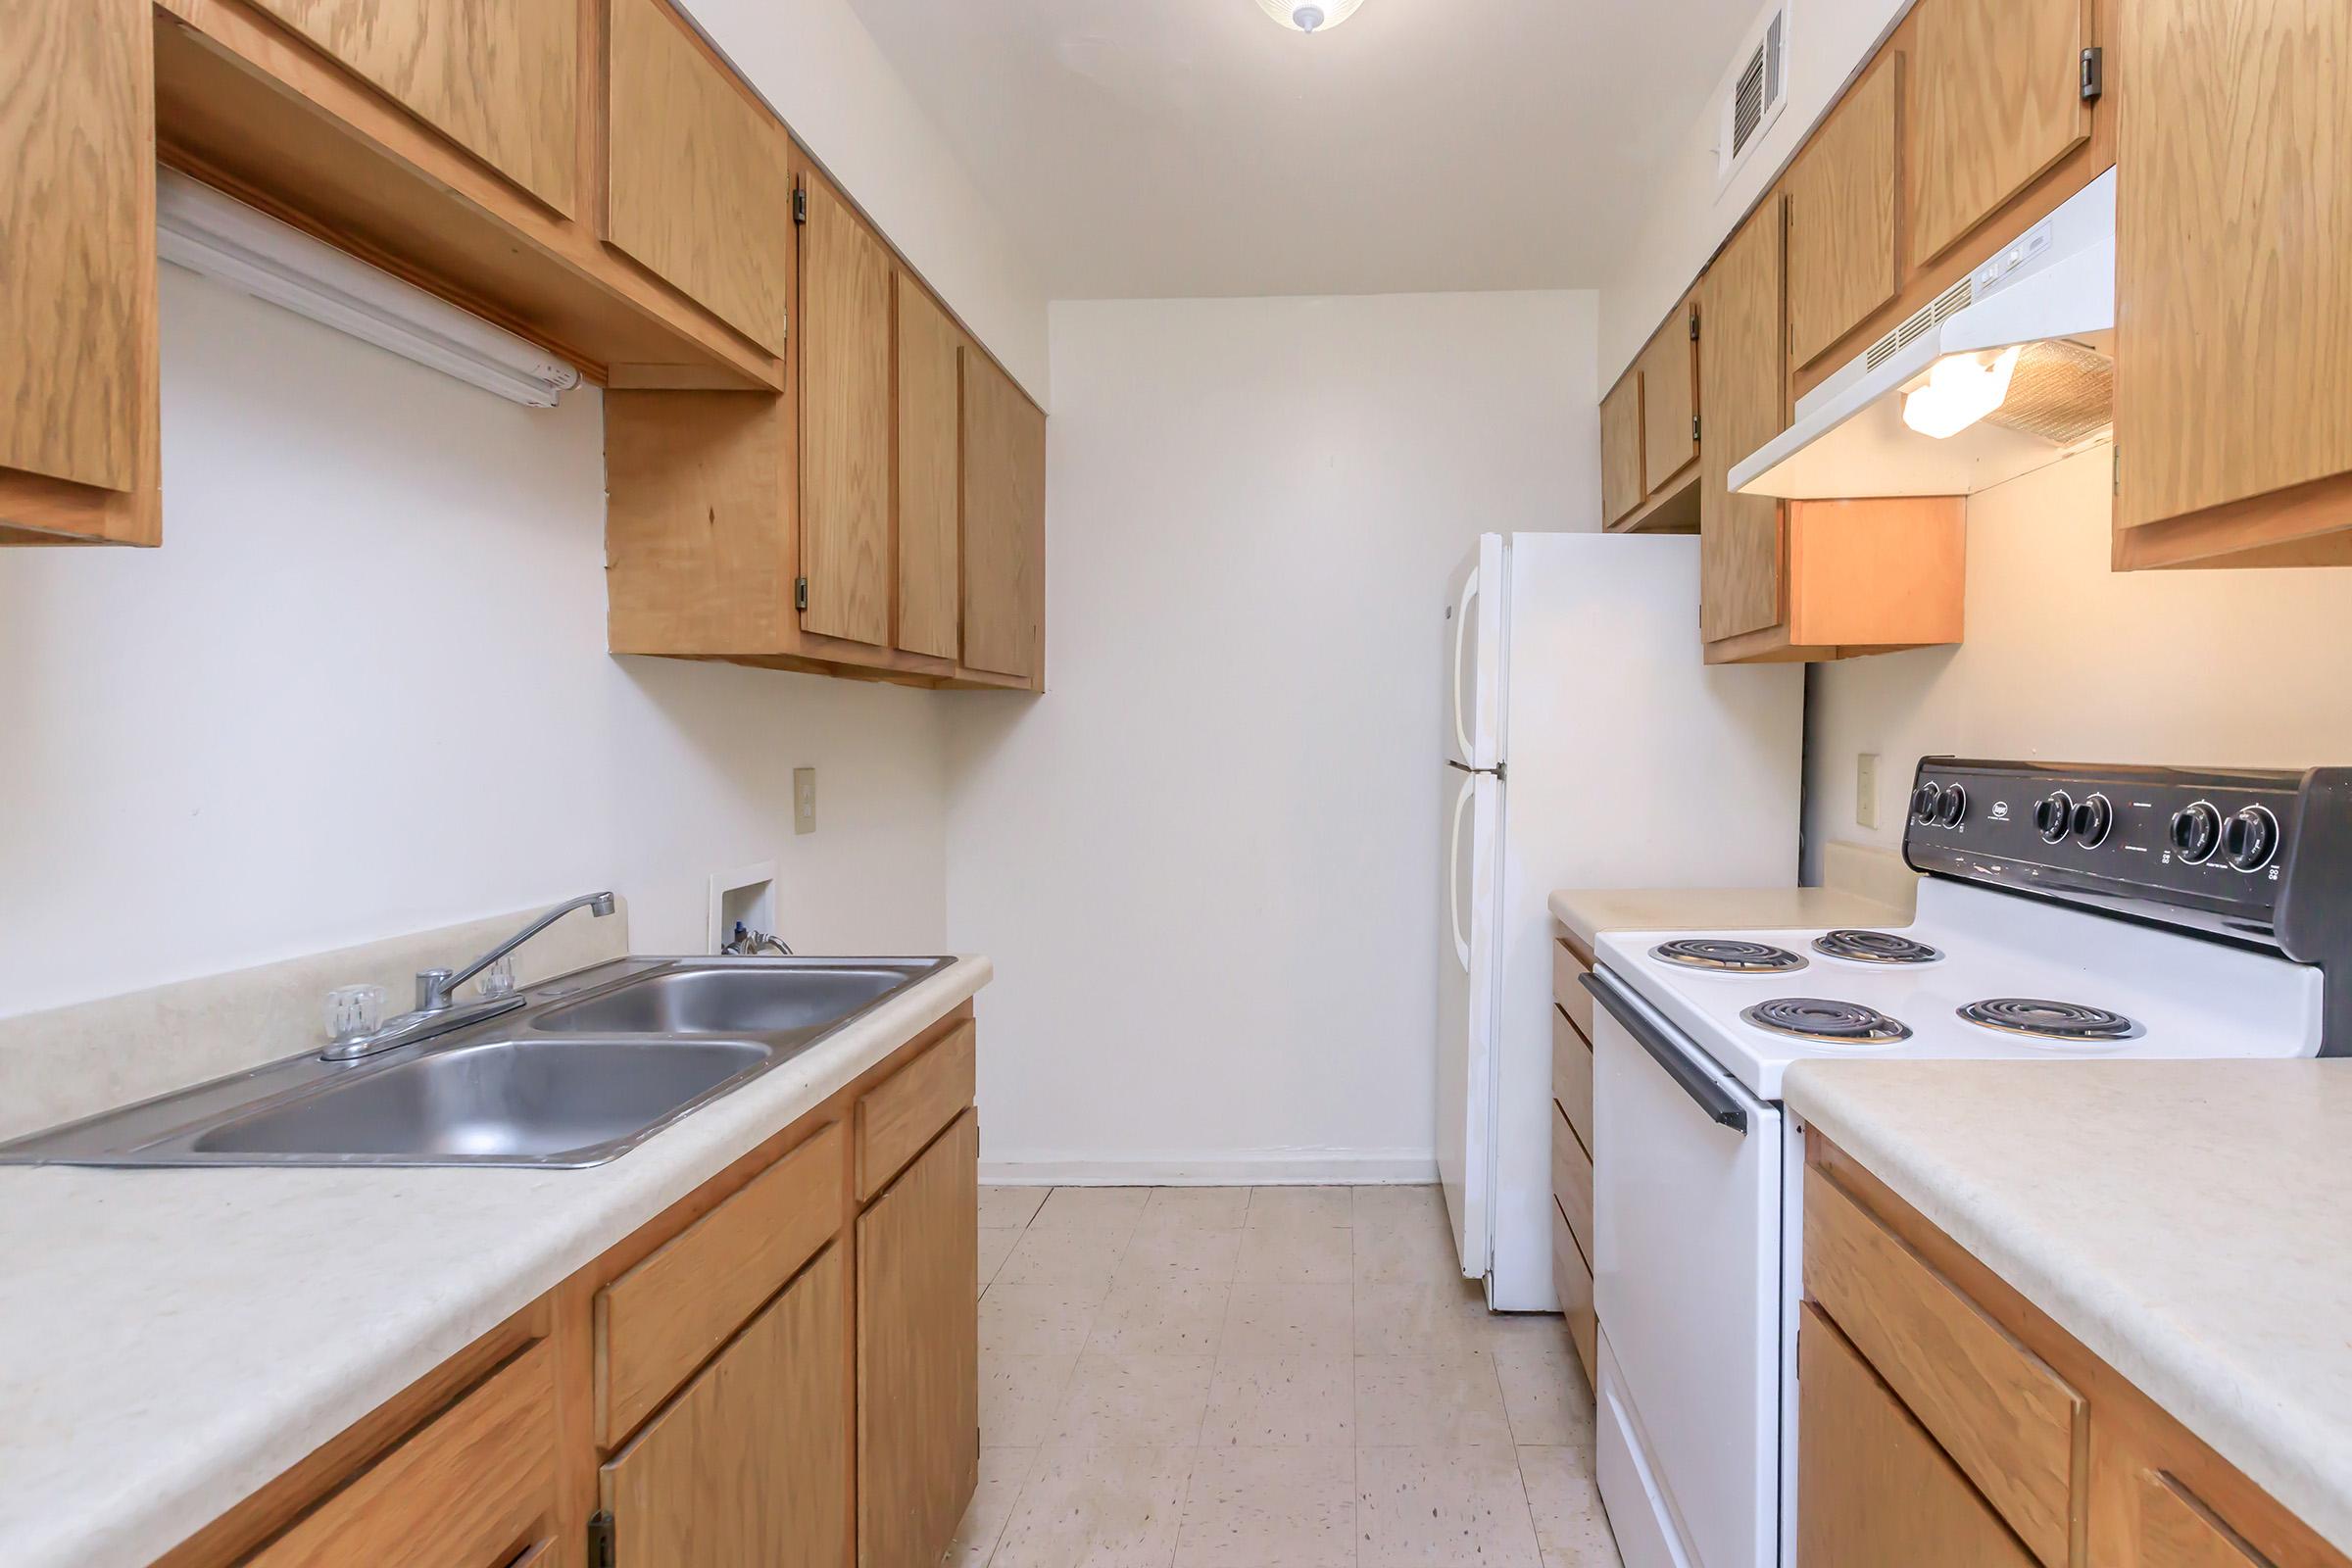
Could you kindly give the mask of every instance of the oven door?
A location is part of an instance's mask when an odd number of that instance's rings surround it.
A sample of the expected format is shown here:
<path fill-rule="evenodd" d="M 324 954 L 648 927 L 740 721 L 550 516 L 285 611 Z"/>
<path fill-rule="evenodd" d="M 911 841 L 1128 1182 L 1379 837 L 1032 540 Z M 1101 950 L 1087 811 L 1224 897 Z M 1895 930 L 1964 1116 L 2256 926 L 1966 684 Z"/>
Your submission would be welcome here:
<path fill-rule="evenodd" d="M 1602 1419 L 1619 1427 L 1604 1443 L 1640 1463 L 1601 1467 L 1602 1496 L 1625 1551 L 1627 1561 L 1693 1568 L 1773 1568 L 1779 1554 L 1783 1124 L 1779 1107 L 1757 1100 L 1611 972 L 1600 968 L 1585 978 L 1601 1004 L 1595 1014 L 1595 1307 L 1613 1356 L 1614 1402 L 1603 1400 Z"/>

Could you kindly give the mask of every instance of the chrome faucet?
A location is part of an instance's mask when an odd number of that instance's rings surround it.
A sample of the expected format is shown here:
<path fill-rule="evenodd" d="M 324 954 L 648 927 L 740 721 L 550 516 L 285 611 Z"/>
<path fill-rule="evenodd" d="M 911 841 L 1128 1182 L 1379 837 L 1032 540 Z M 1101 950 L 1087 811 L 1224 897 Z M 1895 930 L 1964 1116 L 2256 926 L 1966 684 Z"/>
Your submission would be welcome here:
<path fill-rule="evenodd" d="M 353 1060 L 437 1036 L 523 1005 L 523 996 L 514 993 L 457 1001 L 453 993 L 470 978 L 495 963 L 561 917 L 584 906 L 599 918 L 613 912 L 613 895 L 608 891 L 576 898 L 547 911 L 526 926 L 460 969 L 432 968 L 416 974 L 416 1007 L 366 1033 L 338 1038 L 321 1052 L 321 1058 L 332 1061 Z"/>

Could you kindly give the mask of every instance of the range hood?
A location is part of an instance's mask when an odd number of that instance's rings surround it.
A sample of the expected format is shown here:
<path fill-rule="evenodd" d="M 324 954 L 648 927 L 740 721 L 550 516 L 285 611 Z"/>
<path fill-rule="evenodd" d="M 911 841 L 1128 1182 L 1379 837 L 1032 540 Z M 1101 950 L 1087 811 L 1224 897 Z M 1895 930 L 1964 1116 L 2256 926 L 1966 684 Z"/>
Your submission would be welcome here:
<path fill-rule="evenodd" d="M 1730 468 L 1729 485 L 1739 493 L 1807 500 L 1972 494 L 2112 439 L 2115 225 L 2115 172 L 2111 169 L 1797 402 L 1793 425 Z M 1913 424 L 1959 429 L 1941 437 L 1923 433 Z M 1905 403 L 1936 382 L 1905 421 Z"/>

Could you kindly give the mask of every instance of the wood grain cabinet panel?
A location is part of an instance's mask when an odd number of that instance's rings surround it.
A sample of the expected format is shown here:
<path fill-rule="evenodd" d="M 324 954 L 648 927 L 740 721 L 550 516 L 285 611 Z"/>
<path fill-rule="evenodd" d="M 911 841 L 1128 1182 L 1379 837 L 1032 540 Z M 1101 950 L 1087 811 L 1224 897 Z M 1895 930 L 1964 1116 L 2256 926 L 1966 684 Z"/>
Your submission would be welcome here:
<path fill-rule="evenodd" d="M 256 0 L 259 5 L 413 115 L 560 214 L 570 216 L 576 196 L 578 58 L 580 11 L 578 0 L 409 0 L 394 6 L 378 0 Z"/>
<path fill-rule="evenodd" d="M 2138 1568 L 2272 1568 L 2272 1564 L 2169 1474 L 2142 1468 L 2134 1478 Z"/>
<path fill-rule="evenodd" d="M 1930 263 L 1962 239 L 2089 137 L 2091 109 L 2081 97 L 2081 51 L 2091 43 L 2088 0 L 1926 0 L 1917 10 L 1909 110 L 1912 143 L 1911 249 L 1915 263 Z"/>
<path fill-rule="evenodd" d="M 1898 113 L 1902 56 L 1888 50 L 1816 132 L 1786 174 L 1788 326 L 1791 368 L 1808 367 L 1894 296 L 1899 286 L 1896 219 L 1900 164 Z"/>
<path fill-rule="evenodd" d="M 1802 1306 L 1798 1342 L 1799 1371 L 1798 1562 L 1809 1568 L 2031 1568 L 2034 1561 L 1955 1464 L 1816 1306 Z"/>
<path fill-rule="evenodd" d="M 1594 1027 L 1594 998 L 1581 981 L 1590 968 L 1582 956 L 1566 940 L 1554 938 L 1552 956 L 1552 978 L 1555 1003 L 1588 1041 L 1592 1039 Z"/>
<path fill-rule="evenodd" d="M 891 643 L 892 318 L 894 268 L 890 253 L 858 214 L 826 182 L 810 173 L 804 180 L 808 217 L 802 231 L 802 304 L 799 326 L 803 428 L 801 485 L 803 562 L 808 596 L 800 619 L 804 631 L 881 648 Z"/>
<path fill-rule="evenodd" d="M 607 241 L 770 353 L 782 354 L 785 341 L 793 244 L 788 135 L 709 54 L 659 0 L 611 0 Z"/>
<path fill-rule="evenodd" d="M 1588 1152 L 1593 1149 L 1594 1065 L 1592 1048 L 1564 1012 L 1555 1007 L 1552 1021 L 1554 1101 Z"/>
<path fill-rule="evenodd" d="M 950 318 L 911 275 L 901 270 L 897 284 L 897 625 L 896 646 L 907 652 L 952 659 L 958 655 L 958 500 L 959 335 Z"/>
<path fill-rule="evenodd" d="M 1773 498 L 1736 495 L 1727 482 L 1731 466 L 1788 426 L 1788 380 L 1785 362 L 1783 203 L 1767 200 L 1728 243 L 1702 279 L 1700 311 L 1705 347 L 1700 363 L 1704 438 L 1701 444 L 1701 628 L 1703 641 L 1711 643 L 1780 626 L 1785 622 L 1781 504 Z"/>
<path fill-rule="evenodd" d="M 1687 300 L 1660 327 L 1645 346 L 1637 362 L 1642 385 L 1642 462 L 1646 490 L 1653 496 L 1681 476 L 1699 456 L 1700 441 L 1695 422 L 1697 415 L 1697 339 L 1693 336 L 1696 303 Z"/>
<path fill-rule="evenodd" d="M 1594 1193 L 1594 1167 L 1592 1158 L 1567 1121 L 1564 1109 L 1555 1100 L 1551 1128 L 1551 1168 L 1553 1196 L 1566 1216 L 1582 1251 L 1589 1259 L 1593 1250 Z"/>
<path fill-rule="evenodd" d="M 1601 456 L 1602 525 L 1614 524 L 1641 504 L 1645 494 L 1642 454 L 1642 377 L 1638 369 L 1629 369 L 1603 399 L 1599 407 Z"/>
<path fill-rule="evenodd" d="M 843 1568 L 850 1547 L 850 1319 L 842 1250 L 830 1246 L 599 1474 L 601 1505 L 612 1513 L 617 1563 L 683 1568 Z"/>
<path fill-rule="evenodd" d="M 857 1110 L 857 1193 L 860 1200 L 868 1200 L 892 1180 L 933 1138 L 975 1101 L 976 1040 L 974 1024 L 965 1022 L 862 1097 Z"/>
<path fill-rule="evenodd" d="M 0 0 L 6 70 L 0 72 L 0 139 L 7 147 L 9 173 L 0 191 L 0 468 L 68 484 L 124 493 L 154 483 L 142 461 L 155 370 L 153 15 L 147 0 Z M 0 484 L 0 524 L 120 537 L 101 497 L 74 498 L 41 485 Z"/>
<path fill-rule="evenodd" d="M 1046 418 L 1002 370 L 968 345 L 962 351 L 962 663 L 975 669 L 1042 681 L 1042 636 L 1045 503 Z"/>
<path fill-rule="evenodd" d="M 858 1220 L 858 1561 L 862 1568 L 929 1568 L 941 1559 L 977 1486 L 979 1449 L 977 1296 L 971 1285 L 977 1268 L 977 1117 L 967 1109 Z"/>
<path fill-rule="evenodd" d="M 1551 1206 L 1554 1282 L 1572 1342 L 1584 1370 L 1588 1388 L 1597 1387 L 1597 1321 L 1593 1304 L 1593 1284 L 1591 1268 L 1567 1225 L 1564 1211 L 1556 1199 Z"/>

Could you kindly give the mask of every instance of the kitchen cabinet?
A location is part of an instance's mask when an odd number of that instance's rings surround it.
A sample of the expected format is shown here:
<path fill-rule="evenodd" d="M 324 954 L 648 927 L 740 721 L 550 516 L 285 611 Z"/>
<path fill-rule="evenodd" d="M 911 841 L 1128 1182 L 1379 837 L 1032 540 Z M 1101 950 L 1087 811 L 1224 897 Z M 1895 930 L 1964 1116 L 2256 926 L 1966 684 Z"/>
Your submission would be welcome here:
<path fill-rule="evenodd" d="M 1700 401 L 1706 425 L 1700 453 L 1701 568 L 1701 633 L 1710 649 L 1774 629 L 1785 619 L 1782 567 L 1782 505 L 1772 498 L 1736 495 L 1728 487 L 1732 464 L 1781 431 L 1788 424 L 1788 385 L 1785 361 L 1783 208 L 1768 198 L 1734 235 L 1701 277 L 1699 310 L 1708 341 L 1700 365 Z"/>
<path fill-rule="evenodd" d="M 1590 1390 L 1597 1385 L 1597 1331 L 1592 1264 L 1594 1211 L 1592 1002 L 1580 979 L 1591 967 L 1591 955 L 1563 936 L 1555 936 L 1553 948 L 1554 1004 L 1552 1075 L 1554 1109 L 1552 1132 L 1553 1275 L 1562 1309 Z"/>
<path fill-rule="evenodd" d="M 891 257 L 878 237 L 828 182 L 809 170 L 803 174 L 802 307 L 799 313 L 801 399 L 802 628 L 808 633 L 882 648 L 891 644 L 892 322 L 894 278 Z"/>
<path fill-rule="evenodd" d="M 1785 179 L 1788 355 L 1791 368 L 1803 368 L 1820 359 L 1895 295 L 1898 287 L 1899 92 L 1903 61 L 1899 51 L 1883 51 L 1865 77 L 1840 101 L 1789 168 Z"/>
<path fill-rule="evenodd" d="M 2352 564 L 2352 203 L 2341 198 L 2352 169 L 2352 103 L 2341 74 L 2352 54 L 2352 12 L 2337 0 L 2272 0 L 2234 7 L 2136 6 L 2119 42 L 2115 559 L 2120 566 Z"/>
<path fill-rule="evenodd" d="M 1915 257 L 1930 262 L 1960 241 L 2089 138 L 2091 111 L 2082 94 L 2082 51 L 2091 46 L 2091 0 L 1925 0 L 1916 13 L 1913 40 L 1911 242 Z"/>
<path fill-rule="evenodd" d="M 967 346 L 962 353 L 961 434 L 962 661 L 973 669 L 1036 681 L 1042 690 L 1046 436 L 1046 418 L 999 368 Z"/>
<path fill-rule="evenodd" d="M 158 541 L 158 419 L 152 13 L 146 0 L 0 0 L 0 36 L 8 39 L 9 69 L 0 83 L 0 132 L 12 176 L 0 196 L 0 326 L 9 347 L 0 358 L 0 541 L 30 542 L 91 540 L 152 545 Z"/>
<path fill-rule="evenodd" d="M 1695 293 L 1679 303 L 1645 344 L 1601 406 L 1603 526 L 1616 531 L 1694 531 L 1698 524 L 1696 485 L 1700 446 L 1698 409 L 1699 312 Z"/>
<path fill-rule="evenodd" d="M 897 282 L 897 648 L 908 653 L 952 660 L 959 653 L 959 472 L 960 336 L 953 321 L 916 280 L 902 270 Z"/>
<path fill-rule="evenodd" d="M 1638 365 L 1627 370 L 1599 404 L 1602 525 L 1613 527 L 1644 500 L 1642 375 Z"/>

